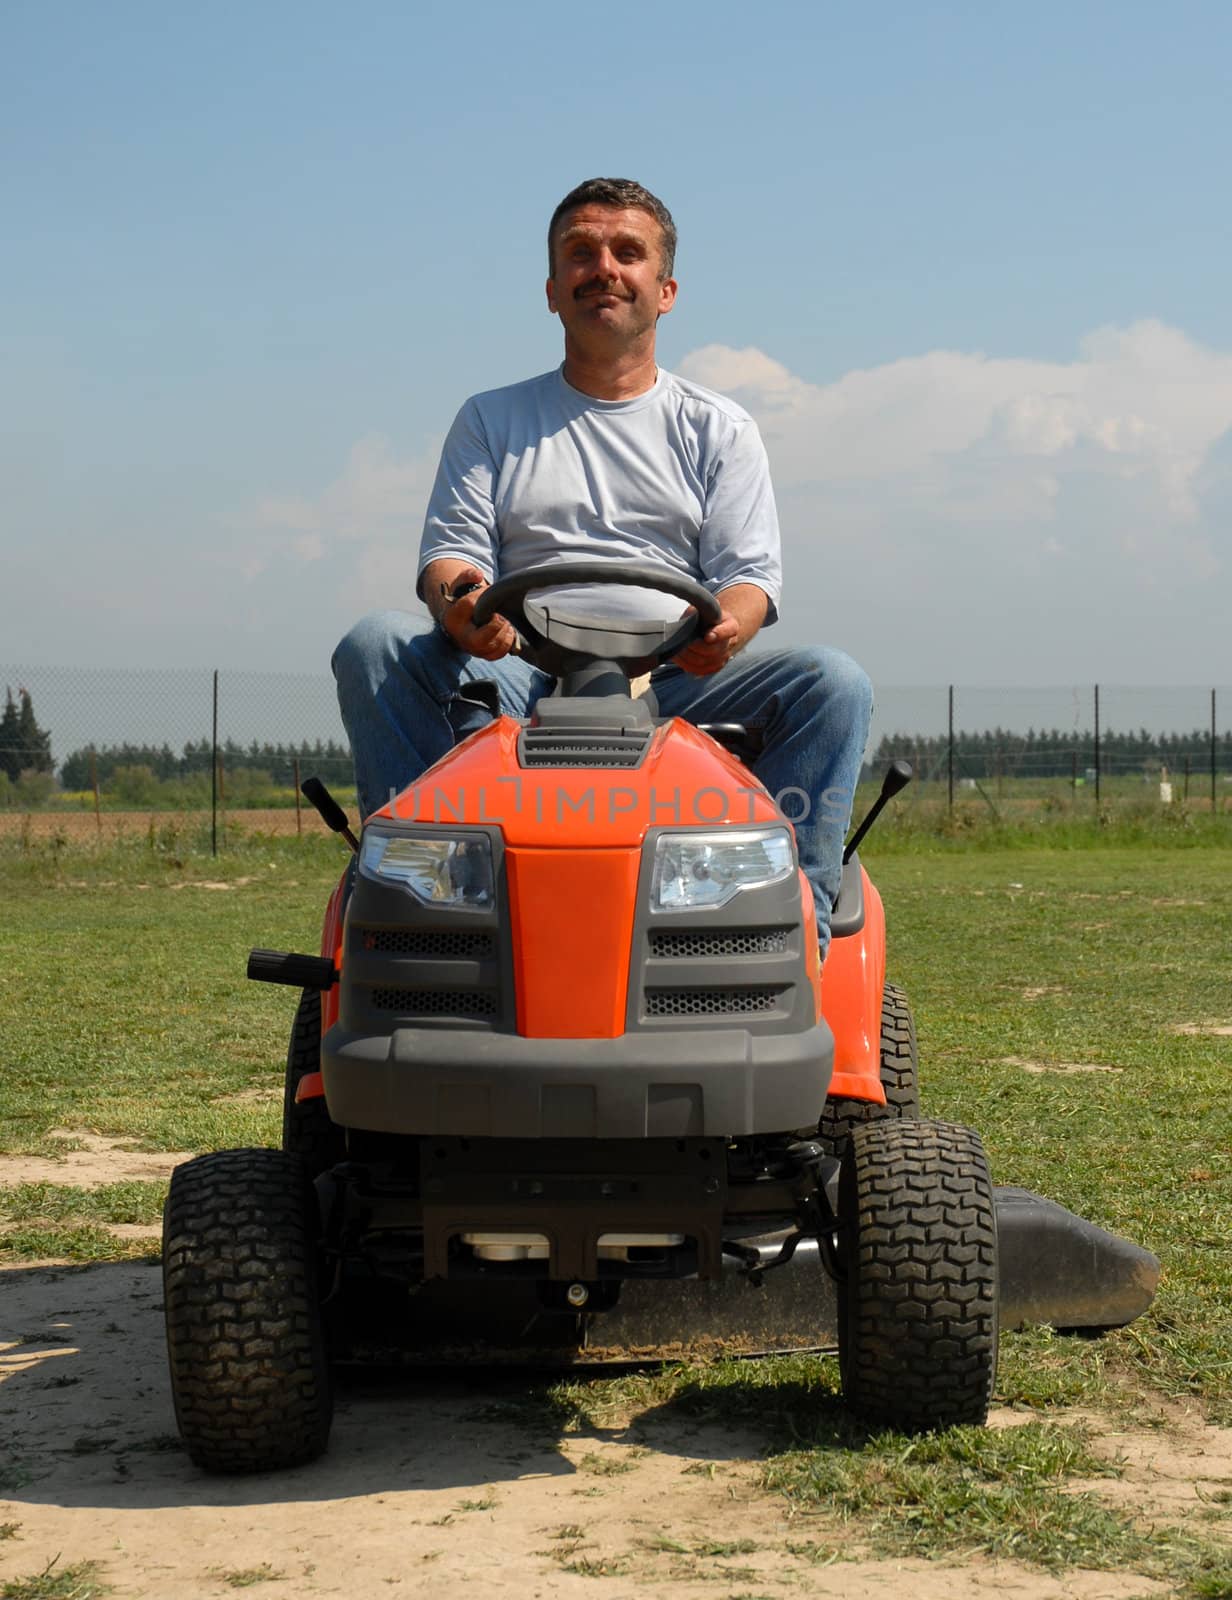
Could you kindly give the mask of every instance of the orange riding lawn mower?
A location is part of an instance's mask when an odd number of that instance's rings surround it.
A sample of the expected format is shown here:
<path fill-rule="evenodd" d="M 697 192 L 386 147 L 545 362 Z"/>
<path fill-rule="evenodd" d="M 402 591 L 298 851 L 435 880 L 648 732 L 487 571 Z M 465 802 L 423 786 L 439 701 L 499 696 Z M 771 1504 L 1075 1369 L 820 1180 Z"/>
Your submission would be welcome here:
<path fill-rule="evenodd" d="M 838 1348 L 844 1401 L 867 1423 L 913 1432 L 985 1421 L 1002 1328 L 1100 1329 L 1126 1324 L 1150 1306 L 1160 1269 L 1153 1255 L 1020 1188 L 994 1188 L 978 1132 L 919 1116 L 914 1025 L 904 992 L 886 981 L 883 905 L 856 852 L 860 839 L 911 770 L 898 763 L 848 847 L 823 973 L 810 885 L 798 867 L 792 826 L 748 769 L 758 730 L 659 718 L 652 691 L 635 698 L 630 683 L 719 621 L 717 601 L 700 585 L 656 567 L 569 562 L 501 578 L 477 602 L 475 625 L 503 614 L 556 686 L 525 721 L 497 715 L 366 820 L 358 840 L 320 783 L 303 787 L 354 853 L 327 905 L 319 957 L 254 949 L 248 976 L 302 990 L 287 1060 L 282 1149 L 215 1151 L 175 1169 L 163 1221 L 166 1325 L 175 1413 L 191 1458 L 206 1470 L 231 1473 L 289 1467 L 320 1455 L 329 1440 L 333 1362 L 391 1357 L 414 1363 L 616 1362 Z M 580 586 L 615 583 L 666 593 L 690 609 L 668 622 L 602 603 Z"/>

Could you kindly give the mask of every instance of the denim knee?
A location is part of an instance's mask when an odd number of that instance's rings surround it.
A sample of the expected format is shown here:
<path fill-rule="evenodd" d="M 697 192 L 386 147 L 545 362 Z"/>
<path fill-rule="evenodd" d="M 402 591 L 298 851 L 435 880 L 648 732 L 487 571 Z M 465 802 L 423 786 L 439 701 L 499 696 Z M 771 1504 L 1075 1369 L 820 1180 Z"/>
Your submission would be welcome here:
<path fill-rule="evenodd" d="M 402 647 L 412 631 L 412 618 L 405 612 L 389 610 L 369 613 L 363 617 L 350 629 L 339 643 L 331 659 L 331 665 L 337 682 L 359 682 L 367 684 L 384 675 L 383 668 L 400 657 Z"/>
<path fill-rule="evenodd" d="M 821 646 L 808 646 L 788 652 L 793 667 L 798 671 L 803 692 L 807 694 L 810 689 L 819 691 L 829 706 L 843 706 L 853 719 L 870 717 L 873 703 L 873 685 L 863 668 L 842 650 Z"/>

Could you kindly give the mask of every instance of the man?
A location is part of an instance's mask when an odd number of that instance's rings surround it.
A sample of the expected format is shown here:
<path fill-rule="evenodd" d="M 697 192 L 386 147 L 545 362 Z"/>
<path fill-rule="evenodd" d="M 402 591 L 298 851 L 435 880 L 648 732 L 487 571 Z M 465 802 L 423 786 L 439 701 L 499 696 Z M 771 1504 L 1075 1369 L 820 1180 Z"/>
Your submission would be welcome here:
<path fill-rule="evenodd" d="M 871 713 L 871 688 L 863 671 L 843 653 L 819 647 L 764 655 L 740 654 L 762 627 L 776 620 L 780 585 L 779 529 L 765 452 L 753 420 L 733 402 L 656 367 L 656 323 L 675 305 L 675 226 L 663 202 L 630 180 L 593 179 L 576 187 L 557 207 L 549 226 L 548 308 L 564 324 L 564 366 L 532 380 L 474 397 L 463 406 L 445 443 L 421 542 L 418 590 L 437 627 L 417 636 L 408 614 L 388 611 L 366 618 L 344 639 L 333 658 L 341 708 L 355 756 L 360 805 L 365 815 L 412 782 L 473 725 L 458 689 L 482 677 L 496 681 L 503 712 L 523 717 L 552 681 L 513 654 L 515 631 L 499 616 L 480 629 L 471 620 L 480 592 L 497 577 L 547 561 L 602 557 L 655 562 L 701 581 L 718 596 L 722 619 L 652 677 L 661 714 L 701 722 L 755 722 L 764 728 L 764 748 L 753 769 L 772 796 L 795 789 L 792 806 L 801 864 L 813 885 L 823 957 L 841 874 L 841 853 Z"/>

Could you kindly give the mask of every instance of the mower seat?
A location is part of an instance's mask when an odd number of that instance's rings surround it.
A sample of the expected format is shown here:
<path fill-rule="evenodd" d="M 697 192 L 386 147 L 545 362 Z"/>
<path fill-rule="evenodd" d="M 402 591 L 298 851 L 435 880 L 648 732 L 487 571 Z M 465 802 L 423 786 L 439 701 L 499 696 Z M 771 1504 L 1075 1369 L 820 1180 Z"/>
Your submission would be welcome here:
<path fill-rule="evenodd" d="M 728 723 L 705 723 L 696 725 L 745 764 L 751 764 L 762 751 L 764 744 L 764 729 L 758 725 L 732 722 Z"/>

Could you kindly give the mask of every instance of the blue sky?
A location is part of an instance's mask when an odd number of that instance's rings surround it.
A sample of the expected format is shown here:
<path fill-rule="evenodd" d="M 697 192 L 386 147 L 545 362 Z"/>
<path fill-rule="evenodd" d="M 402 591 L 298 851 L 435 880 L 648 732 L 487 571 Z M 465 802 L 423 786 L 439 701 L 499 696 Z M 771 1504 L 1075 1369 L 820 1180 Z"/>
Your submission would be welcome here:
<path fill-rule="evenodd" d="M 323 670 L 336 636 L 364 608 L 410 603 L 419 522 L 439 440 L 466 394 L 543 370 L 559 360 L 559 331 L 543 308 L 544 224 L 559 195 L 593 173 L 636 176 L 666 199 L 680 226 L 680 304 L 661 329 L 661 360 L 738 397 L 763 424 L 780 496 L 790 591 L 776 643 L 816 638 L 852 649 L 881 683 L 1226 682 L 1232 536 L 1232 216 L 1226 197 L 1232 114 L 1232 9 L 1224 5 L 644 5 L 635 0 L 609 12 L 541 6 L 9 4 L 0 12 L 0 659 L 12 662 Z"/>

